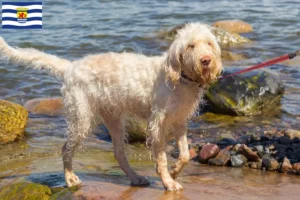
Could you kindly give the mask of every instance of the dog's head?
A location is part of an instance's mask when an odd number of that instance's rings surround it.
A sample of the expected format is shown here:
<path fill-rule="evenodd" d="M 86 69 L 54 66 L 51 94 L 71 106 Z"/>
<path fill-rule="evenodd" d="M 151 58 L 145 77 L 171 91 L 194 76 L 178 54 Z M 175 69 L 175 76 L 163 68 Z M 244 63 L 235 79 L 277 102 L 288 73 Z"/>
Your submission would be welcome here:
<path fill-rule="evenodd" d="M 211 32 L 207 26 L 200 23 L 189 23 L 179 30 L 174 41 L 173 42 L 170 47 L 167 54 L 167 75 L 170 80 L 175 83 L 179 81 L 182 71 L 188 77 L 204 86 L 208 85 L 213 81 L 217 79 L 223 69 L 221 61 L 221 51 L 215 36 Z"/>

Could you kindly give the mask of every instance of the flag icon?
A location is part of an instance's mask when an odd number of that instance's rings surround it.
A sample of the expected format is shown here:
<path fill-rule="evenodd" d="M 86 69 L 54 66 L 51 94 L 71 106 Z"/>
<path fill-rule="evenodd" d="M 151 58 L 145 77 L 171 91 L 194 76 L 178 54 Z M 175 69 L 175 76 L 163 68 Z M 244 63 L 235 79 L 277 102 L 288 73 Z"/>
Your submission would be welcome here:
<path fill-rule="evenodd" d="M 42 2 L 2 2 L 2 28 L 5 29 L 41 29 L 42 27 Z"/>

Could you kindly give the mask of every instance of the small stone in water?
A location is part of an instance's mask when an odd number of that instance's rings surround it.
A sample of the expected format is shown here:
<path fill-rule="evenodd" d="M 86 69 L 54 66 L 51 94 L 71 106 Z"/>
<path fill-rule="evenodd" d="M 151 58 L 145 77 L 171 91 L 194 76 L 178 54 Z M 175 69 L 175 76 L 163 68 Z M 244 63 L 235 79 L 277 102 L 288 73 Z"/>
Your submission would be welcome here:
<path fill-rule="evenodd" d="M 283 160 L 283 162 L 280 168 L 280 172 L 282 173 L 286 173 L 290 171 L 290 169 L 291 171 L 293 167 L 292 166 L 288 158 L 285 157 Z"/>
<path fill-rule="evenodd" d="M 263 157 L 262 163 L 262 167 L 263 167 L 267 168 L 265 169 L 269 171 L 274 171 L 278 169 L 279 165 L 279 164 L 276 159 L 275 159 L 271 157 L 265 157 L 264 159 Z"/>
<path fill-rule="evenodd" d="M 293 168 L 296 174 L 300 175 L 300 162 L 298 163 L 293 164 Z"/>
<path fill-rule="evenodd" d="M 261 145 L 257 145 L 259 146 L 255 146 L 253 150 L 256 151 L 258 152 L 256 153 L 260 156 L 258 157 L 262 157 L 263 156 L 265 152 L 264 151 L 264 147 Z"/>
<path fill-rule="evenodd" d="M 240 154 L 232 156 L 231 157 L 231 165 L 234 167 L 240 167 L 244 166 L 247 161 L 247 159 L 244 155 Z"/>
<path fill-rule="evenodd" d="M 218 154 L 220 150 L 218 146 L 214 144 L 210 144 L 203 146 L 203 147 L 199 153 L 200 161 L 201 162 L 207 162 L 207 160 L 214 157 Z"/>
<path fill-rule="evenodd" d="M 258 157 L 257 153 L 254 152 L 244 144 L 239 148 L 239 152 L 243 155 L 250 161 L 258 161 L 259 157 Z"/>
<path fill-rule="evenodd" d="M 242 144 L 238 144 L 234 145 L 234 146 L 232 150 L 233 151 L 237 152 L 239 149 L 241 145 Z"/>
<path fill-rule="evenodd" d="M 222 149 L 215 158 L 212 158 L 208 160 L 208 164 L 211 165 L 213 165 L 224 166 L 228 164 L 231 156 L 230 155 L 229 151 L 226 149 Z"/>

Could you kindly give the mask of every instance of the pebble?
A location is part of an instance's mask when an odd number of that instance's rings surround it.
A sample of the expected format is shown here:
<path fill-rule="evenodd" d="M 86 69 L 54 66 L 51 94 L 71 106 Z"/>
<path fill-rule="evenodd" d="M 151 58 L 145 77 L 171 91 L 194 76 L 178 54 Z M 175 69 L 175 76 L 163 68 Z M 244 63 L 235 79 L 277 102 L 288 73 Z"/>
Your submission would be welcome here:
<path fill-rule="evenodd" d="M 220 149 L 216 144 L 206 144 L 208 145 L 204 145 L 199 153 L 199 158 L 201 163 L 202 162 L 204 163 L 208 161 L 209 159 L 214 157 L 219 153 Z"/>
<path fill-rule="evenodd" d="M 215 158 L 211 158 L 208 160 L 208 164 L 210 165 L 225 166 L 229 163 L 231 157 L 229 151 L 226 149 L 222 149 Z"/>
<path fill-rule="evenodd" d="M 262 159 L 262 167 L 263 167 L 267 168 L 265 169 L 269 171 L 274 171 L 278 169 L 279 165 L 278 161 L 275 159 L 271 157 L 266 157 Z"/>
<path fill-rule="evenodd" d="M 240 153 L 246 157 L 249 161 L 256 161 L 254 162 L 258 161 L 259 157 L 257 154 L 257 153 L 254 152 L 244 144 L 239 148 L 239 153 Z"/>
<path fill-rule="evenodd" d="M 240 167 L 244 166 L 247 161 L 247 158 L 241 154 L 239 154 L 237 155 L 231 156 L 231 166 L 236 167 Z"/>
<path fill-rule="evenodd" d="M 298 163 L 293 164 L 293 170 L 294 170 L 296 174 L 300 175 L 300 162 Z"/>
<path fill-rule="evenodd" d="M 286 173 L 292 170 L 293 168 L 293 167 L 290 162 L 288 158 L 285 157 L 283 160 L 283 163 L 281 164 L 280 171 L 282 173 Z"/>
<path fill-rule="evenodd" d="M 299 138 L 300 138 L 300 131 L 291 129 L 289 129 L 285 131 L 284 134 L 286 136 L 290 138 L 290 139 Z"/>

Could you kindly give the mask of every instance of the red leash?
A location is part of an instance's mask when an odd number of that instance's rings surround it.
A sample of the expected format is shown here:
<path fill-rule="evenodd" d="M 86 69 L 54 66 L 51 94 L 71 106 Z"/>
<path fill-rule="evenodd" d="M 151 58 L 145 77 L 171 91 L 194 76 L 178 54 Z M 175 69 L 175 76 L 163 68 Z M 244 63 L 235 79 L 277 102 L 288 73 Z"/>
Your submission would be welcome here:
<path fill-rule="evenodd" d="M 274 64 L 280 62 L 287 60 L 292 59 L 297 56 L 300 56 L 300 51 L 296 51 L 295 53 L 286 54 L 282 56 L 278 57 L 272 59 L 253 66 L 245 69 L 228 75 L 218 77 L 220 79 L 231 77 L 240 74 L 244 73 L 257 69 L 263 68 Z"/>

